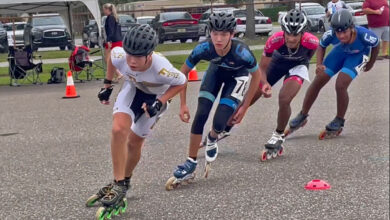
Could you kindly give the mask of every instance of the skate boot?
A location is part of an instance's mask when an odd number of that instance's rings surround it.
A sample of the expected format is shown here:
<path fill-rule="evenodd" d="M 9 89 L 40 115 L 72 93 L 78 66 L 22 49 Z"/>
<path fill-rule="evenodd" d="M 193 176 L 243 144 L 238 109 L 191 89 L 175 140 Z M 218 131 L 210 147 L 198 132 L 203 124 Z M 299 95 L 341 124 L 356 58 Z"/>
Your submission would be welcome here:
<path fill-rule="evenodd" d="M 195 177 L 195 170 L 197 165 L 197 161 L 195 161 L 191 158 L 188 158 L 184 164 L 178 166 L 177 168 L 174 172 L 174 176 L 169 178 L 165 186 L 166 190 L 169 191 L 176 188 L 180 185 L 186 185 L 186 184 L 191 182 Z"/>
<path fill-rule="evenodd" d="M 112 215 L 118 215 L 125 212 L 127 208 L 128 203 L 127 205 L 126 193 L 128 189 L 128 187 L 126 184 L 125 180 L 122 181 L 114 182 L 112 187 L 111 189 L 101 200 L 103 207 L 100 207 L 96 213 L 96 219 L 98 220 L 111 219 Z"/>
<path fill-rule="evenodd" d="M 278 156 L 281 156 L 283 153 L 284 147 L 281 145 L 284 143 L 285 139 L 285 137 L 283 133 L 281 134 L 275 131 L 274 131 L 271 137 L 265 145 L 265 150 L 262 151 L 260 160 L 264 162 L 264 161 L 269 160 Z"/>
<path fill-rule="evenodd" d="M 114 184 L 114 181 L 99 189 L 99 191 L 98 192 L 90 197 L 89 198 L 86 203 L 86 206 L 88 207 L 92 207 L 96 204 L 95 203 L 100 201 L 105 195 L 109 193 L 109 192 L 112 188 Z M 125 183 L 127 187 L 127 189 L 130 189 L 130 178 L 125 178 Z"/>
<path fill-rule="evenodd" d="M 96 202 L 100 201 L 112 188 L 113 186 L 113 182 L 106 185 L 100 189 L 99 190 L 97 193 L 88 198 L 87 203 L 86 201 L 86 206 L 88 207 L 92 207 L 94 206 Z"/>
<path fill-rule="evenodd" d="M 307 122 L 307 119 L 308 115 L 303 115 L 301 111 L 298 115 L 289 122 L 289 127 L 284 133 L 285 137 L 286 137 L 291 134 L 295 131 L 299 129 L 300 128 L 305 126 Z"/>
<path fill-rule="evenodd" d="M 337 117 L 335 117 L 327 126 L 326 124 L 326 129 L 322 131 L 319 135 L 319 139 L 322 140 L 326 138 L 330 138 L 332 137 L 339 136 L 341 133 L 343 129 L 345 121 L 344 119 Z"/>
<path fill-rule="evenodd" d="M 227 126 L 226 126 L 225 130 L 221 133 L 218 136 L 217 142 L 224 139 L 225 138 L 229 137 L 230 135 L 231 137 L 231 133 L 232 125 L 231 127 Z M 201 143 L 199 148 L 202 148 L 206 146 L 207 144 L 207 137 L 209 136 L 206 136 Z"/>
<path fill-rule="evenodd" d="M 204 177 L 207 178 L 209 173 L 211 169 L 211 163 L 216 160 L 216 159 L 218 155 L 218 150 L 217 139 L 215 140 L 210 140 L 209 134 L 207 137 L 207 140 L 205 152 L 205 159 L 206 161 L 204 173 Z"/>

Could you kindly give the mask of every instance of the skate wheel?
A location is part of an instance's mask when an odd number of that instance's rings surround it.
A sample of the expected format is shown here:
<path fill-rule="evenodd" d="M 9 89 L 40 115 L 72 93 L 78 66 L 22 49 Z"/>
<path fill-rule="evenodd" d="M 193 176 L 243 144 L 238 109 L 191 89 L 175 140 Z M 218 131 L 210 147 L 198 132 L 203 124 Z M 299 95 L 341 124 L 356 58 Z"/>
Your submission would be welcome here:
<path fill-rule="evenodd" d="M 114 209 L 112 209 L 107 213 L 106 218 L 107 219 L 111 219 L 111 218 L 114 213 Z"/>
<path fill-rule="evenodd" d="M 267 156 L 267 160 L 273 159 L 272 158 L 272 152 L 267 151 L 266 158 Z"/>
<path fill-rule="evenodd" d="M 177 187 L 177 184 L 175 183 L 174 185 L 175 180 L 176 181 L 176 177 L 170 177 L 166 183 L 165 185 L 165 189 L 168 191 L 172 190 Z"/>
<path fill-rule="evenodd" d="M 120 211 L 121 213 L 125 213 L 126 210 L 128 206 L 128 203 L 126 198 L 124 198 L 123 201 L 123 207 L 120 207 Z"/>
<path fill-rule="evenodd" d="M 211 164 L 209 163 L 208 162 L 205 166 L 204 178 L 207 178 L 209 173 L 211 169 Z"/>
<path fill-rule="evenodd" d="M 305 121 L 302 123 L 301 128 L 303 128 L 306 124 L 308 121 L 306 118 Z"/>
<path fill-rule="evenodd" d="M 344 128 L 341 128 L 337 131 L 336 136 L 338 136 L 342 133 L 343 129 Z"/>
<path fill-rule="evenodd" d="M 284 131 L 284 134 L 286 138 L 290 133 L 291 135 L 291 133 L 290 129 L 288 129 Z"/>
<path fill-rule="evenodd" d="M 284 147 L 282 145 L 281 148 L 277 151 L 277 155 L 279 156 L 283 156 L 282 155 L 284 151 Z"/>
<path fill-rule="evenodd" d="M 101 207 L 97 210 L 96 215 L 96 220 L 104 220 L 106 216 L 106 212 L 104 211 L 106 211 L 104 207 Z"/>
<path fill-rule="evenodd" d="M 271 158 L 276 158 L 278 155 L 278 151 L 276 150 L 274 150 L 271 155 L 273 157 Z"/>
<path fill-rule="evenodd" d="M 120 213 L 121 207 L 117 206 L 119 207 L 116 207 L 113 211 L 114 216 L 118 216 Z"/>
<path fill-rule="evenodd" d="M 86 202 L 86 207 L 91 207 L 95 205 L 93 204 L 97 203 L 95 202 L 99 200 L 99 196 L 95 194 L 96 195 L 93 195 L 89 198 L 88 199 Z"/>
<path fill-rule="evenodd" d="M 327 131 L 326 130 L 322 131 L 319 135 L 319 140 L 321 140 L 325 139 Z"/>
<path fill-rule="evenodd" d="M 264 162 L 267 160 L 267 151 L 265 150 L 263 150 L 261 154 L 260 159 L 263 163 Z"/>

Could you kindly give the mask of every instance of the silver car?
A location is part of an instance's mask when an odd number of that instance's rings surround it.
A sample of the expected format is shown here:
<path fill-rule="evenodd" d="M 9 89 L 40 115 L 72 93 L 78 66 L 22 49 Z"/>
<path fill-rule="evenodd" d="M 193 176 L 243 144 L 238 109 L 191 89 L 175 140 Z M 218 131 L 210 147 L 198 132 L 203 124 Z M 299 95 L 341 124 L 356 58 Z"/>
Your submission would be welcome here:
<path fill-rule="evenodd" d="M 8 45 L 11 46 L 13 46 L 15 41 L 15 46 L 23 46 L 24 44 L 24 38 L 23 40 L 24 30 L 27 23 L 25 22 L 16 22 L 14 23 L 8 23 L 5 25 L 7 32 Z M 14 36 L 15 33 L 15 38 Z"/>
<path fill-rule="evenodd" d="M 354 19 L 355 25 L 363 26 L 367 27 L 368 25 L 367 17 L 363 12 L 362 8 L 363 2 L 353 2 L 349 3 L 346 3 L 347 6 L 349 11 L 352 13 Z"/>

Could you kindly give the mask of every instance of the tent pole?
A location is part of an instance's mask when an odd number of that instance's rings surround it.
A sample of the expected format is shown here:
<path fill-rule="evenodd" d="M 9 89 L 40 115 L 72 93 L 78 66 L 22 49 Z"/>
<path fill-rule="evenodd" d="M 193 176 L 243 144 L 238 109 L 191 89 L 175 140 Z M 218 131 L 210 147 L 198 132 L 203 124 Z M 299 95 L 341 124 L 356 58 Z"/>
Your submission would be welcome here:
<path fill-rule="evenodd" d="M 67 1 L 68 15 L 69 29 L 72 40 L 72 44 L 75 45 L 75 38 L 73 30 L 73 17 L 72 19 L 73 14 L 70 8 L 70 3 L 68 2 Z M 72 48 L 67 48 L 70 49 L 74 49 Z"/>

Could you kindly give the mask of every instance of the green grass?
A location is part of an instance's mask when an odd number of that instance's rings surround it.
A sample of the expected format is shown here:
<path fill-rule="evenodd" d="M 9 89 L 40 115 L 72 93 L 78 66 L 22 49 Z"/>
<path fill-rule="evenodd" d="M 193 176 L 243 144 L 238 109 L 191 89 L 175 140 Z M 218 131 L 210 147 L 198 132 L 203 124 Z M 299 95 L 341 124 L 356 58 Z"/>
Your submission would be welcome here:
<path fill-rule="evenodd" d="M 50 78 L 50 74 L 51 70 L 55 67 L 61 67 L 65 69 L 65 71 L 69 71 L 69 67 L 67 63 L 62 63 L 64 64 L 43 64 L 43 72 L 39 75 L 42 82 L 42 83 L 46 84 L 47 83 L 49 78 Z M 1 67 L 0 70 L 0 85 L 9 85 L 10 81 L 10 79 L 8 73 L 8 67 Z M 104 73 L 102 69 L 98 68 L 94 72 L 95 77 L 102 78 L 104 77 Z M 85 80 L 86 79 L 86 75 L 87 74 L 84 73 L 80 74 L 79 79 L 81 79 Z M 32 84 L 27 80 L 26 79 L 24 83 L 22 83 L 24 79 L 20 80 L 19 79 L 19 84 Z"/>
<path fill-rule="evenodd" d="M 43 73 L 40 74 L 41 81 L 46 84 L 50 76 L 50 71 L 55 67 L 61 67 L 65 69 L 66 71 L 70 70 L 68 64 L 44 64 L 43 67 Z M 175 56 L 171 56 L 167 57 L 170 62 L 174 65 L 174 67 L 180 70 L 181 67 L 187 58 L 189 56 L 185 55 L 177 55 Z M 9 85 L 8 67 L 1 67 L 0 70 L 0 85 Z M 205 61 L 201 61 L 196 65 L 197 71 L 201 72 L 206 71 L 209 64 L 209 62 Z M 253 52 L 258 61 L 259 61 L 260 58 L 263 52 L 263 50 L 253 50 Z M 97 77 L 101 78 L 105 75 L 104 74 L 102 69 L 99 69 L 95 71 L 94 75 Z M 310 63 L 314 64 L 315 62 L 316 64 L 316 55 L 314 55 Z M 80 76 L 81 79 L 85 79 L 85 73 Z M 327 47 L 327 51 L 330 51 L 331 47 Z M 30 83 L 25 83 L 28 84 Z"/>
<path fill-rule="evenodd" d="M 169 51 L 186 50 L 192 50 L 198 43 L 199 42 L 194 42 L 192 43 L 187 43 L 165 44 L 159 44 L 156 49 L 157 52 Z M 64 51 L 48 51 L 36 52 L 35 51 L 34 56 L 41 55 L 43 60 L 46 59 L 68 58 L 70 57 L 71 51 L 66 50 Z M 267 39 L 267 36 L 257 36 L 255 40 L 243 39 L 244 42 L 249 45 L 264 45 Z M 0 53 L 0 62 L 7 62 L 7 60 L 8 54 L 4 53 Z M 97 52 L 91 56 L 101 56 L 101 52 Z M 100 49 L 97 48 L 93 48 L 92 50 L 91 48 L 91 53 L 96 51 Z"/>
<path fill-rule="evenodd" d="M 60 51 L 50 51 L 34 52 L 34 56 L 41 55 L 42 57 L 42 59 L 50 59 L 65 58 L 69 58 L 70 54 L 71 56 L 71 51 L 67 50 L 62 51 L 58 50 Z M 1 53 L 0 56 L 0 62 L 7 62 L 7 60 L 8 54 L 4 53 Z M 93 56 L 101 56 L 101 52 L 98 52 L 92 55 Z M 96 48 L 93 48 L 95 49 L 91 49 L 91 53 L 100 49 Z"/>

